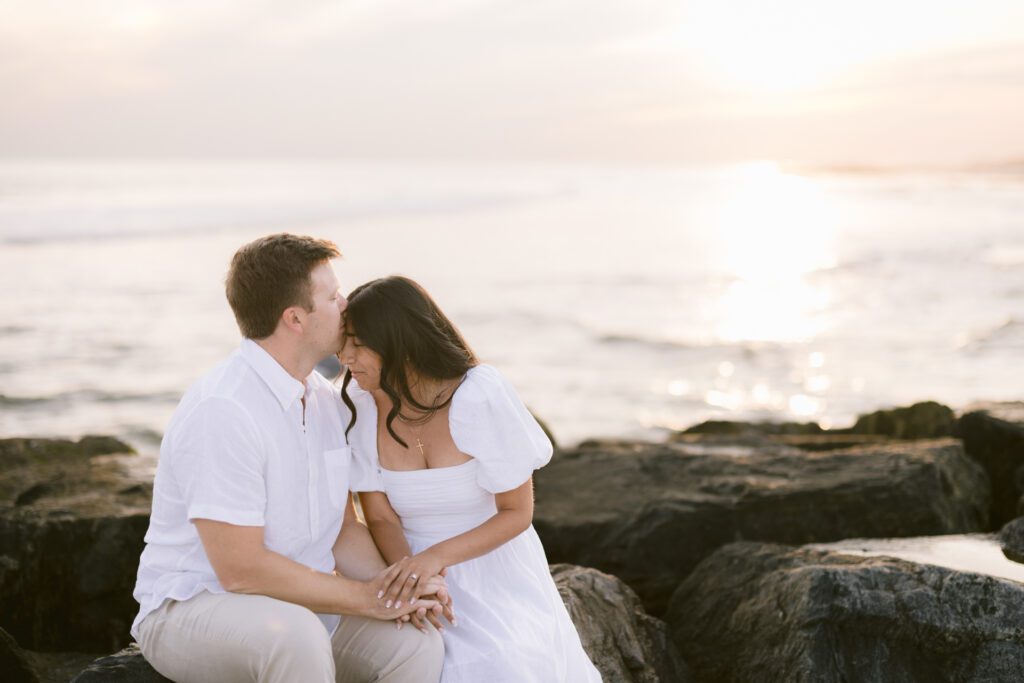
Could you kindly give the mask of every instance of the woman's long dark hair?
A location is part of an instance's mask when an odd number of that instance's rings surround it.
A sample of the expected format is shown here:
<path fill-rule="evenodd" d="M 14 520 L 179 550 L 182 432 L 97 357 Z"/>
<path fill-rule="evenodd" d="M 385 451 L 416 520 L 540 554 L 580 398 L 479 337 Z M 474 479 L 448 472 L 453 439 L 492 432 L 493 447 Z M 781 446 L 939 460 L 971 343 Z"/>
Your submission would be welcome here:
<path fill-rule="evenodd" d="M 371 281 L 356 288 L 348 297 L 348 304 L 344 315 L 346 330 L 381 357 L 380 387 L 391 400 L 392 407 L 387 416 L 386 424 L 389 434 L 404 447 L 409 447 L 394 431 L 392 425 L 405 403 L 425 415 L 415 421 L 424 422 L 451 402 L 454 391 L 441 403 L 423 405 L 412 395 L 407 374 L 410 368 L 418 377 L 433 380 L 462 379 L 471 368 L 478 364 L 477 358 L 453 323 L 446 317 L 427 292 L 417 283 L 407 277 L 391 276 Z M 340 396 L 352 415 L 346 430 L 346 436 L 356 422 L 356 407 L 346 392 L 353 376 L 346 367 Z"/>

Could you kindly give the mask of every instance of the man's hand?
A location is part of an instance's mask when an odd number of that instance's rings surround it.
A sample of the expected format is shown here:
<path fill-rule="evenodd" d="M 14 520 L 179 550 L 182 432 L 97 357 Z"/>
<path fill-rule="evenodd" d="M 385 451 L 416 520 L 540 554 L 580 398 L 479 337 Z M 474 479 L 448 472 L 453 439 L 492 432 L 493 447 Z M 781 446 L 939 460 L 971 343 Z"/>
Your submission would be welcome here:
<path fill-rule="evenodd" d="M 405 604 L 415 604 L 418 598 L 431 592 L 426 585 L 431 578 L 443 575 L 445 567 L 442 561 L 429 549 L 410 557 L 405 557 L 388 568 L 385 573 L 385 580 L 378 597 L 385 602 L 385 606 L 399 608 Z"/>

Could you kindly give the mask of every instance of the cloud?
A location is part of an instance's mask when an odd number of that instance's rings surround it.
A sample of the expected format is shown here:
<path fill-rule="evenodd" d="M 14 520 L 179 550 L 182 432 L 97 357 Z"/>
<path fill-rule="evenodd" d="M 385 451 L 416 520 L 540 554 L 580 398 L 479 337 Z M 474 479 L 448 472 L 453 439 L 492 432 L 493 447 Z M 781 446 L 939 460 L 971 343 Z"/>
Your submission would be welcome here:
<path fill-rule="evenodd" d="M 662 161 L 887 153 L 893 149 L 884 122 L 935 116 L 921 102 L 937 97 L 939 113 L 954 111 L 963 154 L 970 154 L 972 134 L 960 125 L 995 107 L 1019 106 L 1017 76 L 1024 62 L 1014 42 L 981 50 L 905 55 L 852 68 L 826 84 L 783 93 L 761 92 L 715 78 L 685 33 L 694 30 L 692 9 L 718 5 L 637 0 L 514 2 L 505 0 L 369 1 L 174 0 L 63 2 L 8 2 L 0 32 L 0 88 L 10 103 L 0 110 L 0 149 L 10 155 L 68 155 L 305 156 Z M 827 130 L 846 130 L 850 141 L 811 133 L 813 148 L 800 139 L 798 130 Z M 1000 118 L 1004 138 L 1024 139 L 1009 115 Z M 994 142 L 979 134 L 975 153 L 986 157 Z M 962 35 L 983 35 L 984 21 Z M 939 97 L 954 88 L 960 99 Z M 946 24 L 936 35 L 951 36 Z"/>

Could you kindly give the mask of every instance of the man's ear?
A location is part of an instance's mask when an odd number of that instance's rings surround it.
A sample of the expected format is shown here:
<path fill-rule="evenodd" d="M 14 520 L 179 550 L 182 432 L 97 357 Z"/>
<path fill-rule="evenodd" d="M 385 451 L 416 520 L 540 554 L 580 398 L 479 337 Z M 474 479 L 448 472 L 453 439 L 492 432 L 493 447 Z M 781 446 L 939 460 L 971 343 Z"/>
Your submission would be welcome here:
<path fill-rule="evenodd" d="M 306 311 L 300 306 L 292 306 L 284 310 L 280 321 L 287 329 L 295 333 L 301 333 L 304 328 Z"/>

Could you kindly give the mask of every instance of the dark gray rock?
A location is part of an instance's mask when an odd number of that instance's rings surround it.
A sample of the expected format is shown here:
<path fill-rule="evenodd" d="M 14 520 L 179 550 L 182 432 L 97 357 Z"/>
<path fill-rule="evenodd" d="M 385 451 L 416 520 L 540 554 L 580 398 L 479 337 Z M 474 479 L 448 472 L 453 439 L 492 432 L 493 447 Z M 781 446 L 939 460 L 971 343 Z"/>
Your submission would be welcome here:
<path fill-rule="evenodd" d="M 3 675 L 3 680 L 8 683 L 38 683 L 39 679 L 30 662 L 13 637 L 2 628 L 0 628 L 0 671 Z"/>
<path fill-rule="evenodd" d="M 645 613 L 636 594 L 621 580 L 593 569 L 564 564 L 551 565 L 552 575 L 580 636 L 582 644 L 601 673 L 603 681 L 625 683 L 686 683 L 692 680 L 685 663 L 671 640 L 665 623 Z"/>
<path fill-rule="evenodd" d="M 1009 559 L 1016 562 L 1024 563 L 1024 517 L 1019 517 L 1003 526 L 999 533 L 999 540 L 1003 554 Z"/>
<path fill-rule="evenodd" d="M 998 528 L 1019 515 L 1018 506 L 1024 492 L 1024 403 L 1010 402 L 1006 403 L 991 403 L 975 406 L 960 418 L 957 425 L 957 434 L 963 441 L 966 453 L 983 465 L 988 474 L 992 485 L 992 499 L 990 517 L 993 529 Z"/>
<path fill-rule="evenodd" d="M 112 655 L 98 659 L 93 662 L 73 679 L 71 683 L 165 683 L 170 680 L 158 673 L 145 659 L 139 650 L 137 644 L 133 643 L 130 646 Z"/>
<path fill-rule="evenodd" d="M 666 624 L 644 612 L 636 595 L 618 579 L 595 570 L 563 564 L 551 566 L 552 575 L 580 636 L 582 644 L 606 681 L 620 683 L 688 683 L 692 680 L 685 663 L 670 638 Z M 73 679 L 73 683 L 160 683 L 168 680 L 153 669 L 134 643 L 115 654 L 95 660 Z"/>
<path fill-rule="evenodd" d="M 816 423 L 772 422 L 759 422 L 755 423 L 738 421 L 726 421 L 710 420 L 688 428 L 681 433 L 686 434 L 741 435 L 802 435 L 821 434 L 824 430 Z"/>
<path fill-rule="evenodd" d="M 855 434 L 865 434 L 882 435 L 898 439 L 925 439 L 946 437 L 954 434 L 957 421 L 952 410 L 946 406 L 933 401 L 915 403 L 910 406 L 877 411 L 860 417 L 850 430 L 833 430 L 837 432 L 846 431 Z"/>
<path fill-rule="evenodd" d="M 621 443 L 566 451 L 536 475 L 535 524 L 551 561 L 590 566 L 618 576 L 639 594 L 650 614 L 661 615 L 672 591 L 697 563 L 717 548 L 735 540 L 750 539 L 799 544 L 857 537 L 896 537 L 986 531 L 989 494 L 987 477 L 977 463 L 966 457 L 959 442 L 949 439 L 901 443 L 813 453 L 778 447 L 746 455 L 695 453 L 683 444 Z"/>
<path fill-rule="evenodd" d="M 886 557 L 860 557 L 827 551 L 748 542 L 730 544 L 704 560 L 674 593 L 666 616 L 675 640 L 698 680 L 719 682 L 784 681 L 796 683 L 911 682 L 1019 681 L 1024 670 L 1024 584 Z"/>
<path fill-rule="evenodd" d="M 130 453 L 130 447 L 109 437 L 88 437 L 77 442 L 47 439 L 3 439 L 0 444 L 0 623 L 25 649 L 49 651 L 105 652 L 127 645 L 128 629 L 138 607 L 131 595 L 150 510 L 151 484 L 140 480 L 125 463 L 135 456 L 110 453 Z"/>
<path fill-rule="evenodd" d="M 721 452 L 763 452 L 771 450 L 784 451 L 791 448 L 809 451 L 825 451 L 889 443 L 894 440 L 887 436 L 824 432 L 803 434 L 795 433 L 762 434 L 755 431 L 748 432 L 738 431 L 734 433 L 697 433 L 683 432 L 670 435 L 667 441 L 673 443 L 684 444 L 706 452 L 712 452 L 717 449 Z M 596 442 L 584 442 L 589 446 L 596 445 Z"/>
<path fill-rule="evenodd" d="M 63 464 L 72 459 L 78 460 L 90 458 L 99 455 L 123 453 L 131 454 L 135 452 L 131 446 L 113 437 L 92 435 L 83 437 L 78 441 L 44 438 L 24 438 L 20 437 L 0 439 L 0 471 L 22 466 L 41 463 L 52 463 Z"/>

